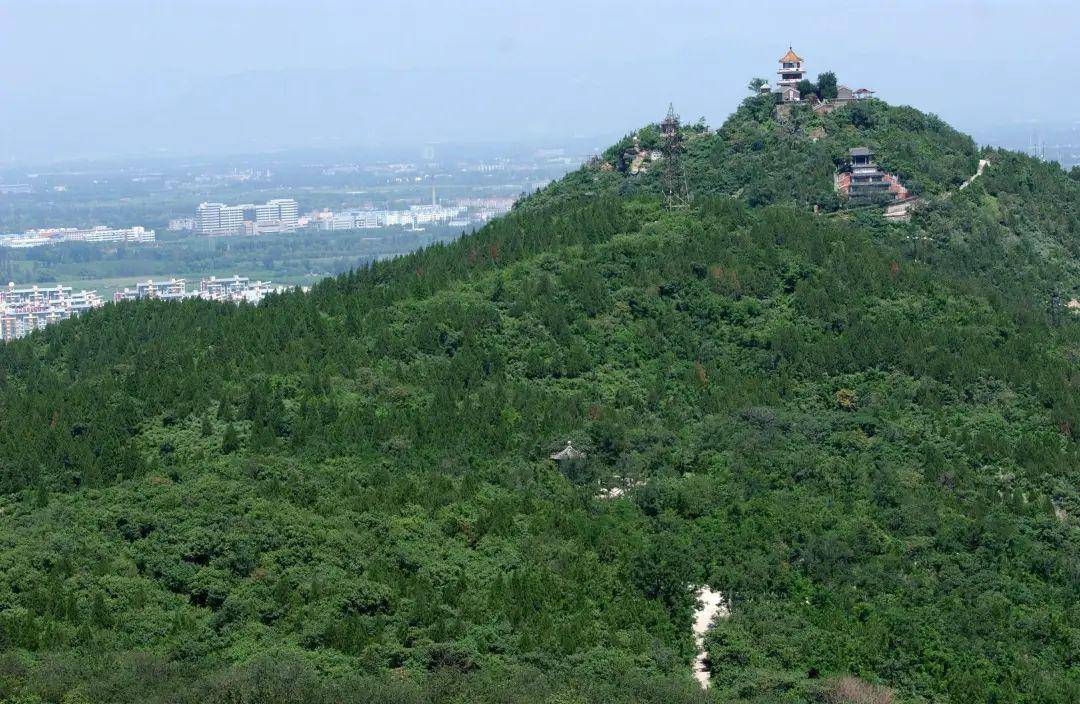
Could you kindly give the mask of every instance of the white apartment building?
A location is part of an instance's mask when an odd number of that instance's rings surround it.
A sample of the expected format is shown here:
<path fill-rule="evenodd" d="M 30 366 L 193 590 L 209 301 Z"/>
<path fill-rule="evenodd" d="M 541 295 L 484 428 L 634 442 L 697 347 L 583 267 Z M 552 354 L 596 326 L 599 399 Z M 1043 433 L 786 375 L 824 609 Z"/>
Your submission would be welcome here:
<path fill-rule="evenodd" d="M 174 218 L 169 220 L 168 225 L 168 231 L 187 231 L 195 229 L 195 219 L 190 217 L 184 218 Z"/>
<path fill-rule="evenodd" d="M 327 210 L 312 214 L 309 220 L 312 226 L 324 230 L 370 229 L 396 226 L 410 228 L 436 223 L 468 225 L 470 208 L 465 205 L 414 205 L 406 210 L 348 210 L 333 212 Z"/>
<path fill-rule="evenodd" d="M 0 246 L 12 248 L 25 248 L 67 242 L 79 242 L 100 243 L 113 242 L 136 243 L 153 243 L 156 239 L 156 231 L 142 227 L 122 228 L 110 228 L 103 225 L 87 229 L 73 228 L 53 228 L 29 230 L 21 234 L 6 235 L 0 238 Z"/>
<path fill-rule="evenodd" d="M 273 199 L 264 204 L 254 206 L 256 231 L 265 232 L 293 232 L 297 229 L 298 219 L 298 205 L 294 199 Z"/>
<path fill-rule="evenodd" d="M 356 215 L 355 226 L 359 229 L 375 229 L 383 226 L 385 222 L 385 213 L 377 211 L 362 211 Z"/>
<path fill-rule="evenodd" d="M 111 242 L 149 243 L 156 241 L 156 234 L 154 230 L 149 230 L 140 226 L 124 229 L 116 229 L 99 226 L 88 230 L 61 231 L 62 241 Z"/>
<path fill-rule="evenodd" d="M 276 209 L 277 217 L 281 230 L 285 232 L 291 232 L 297 229 L 299 215 L 297 202 L 293 199 L 273 199 L 266 204 L 272 206 Z"/>
<path fill-rule="evenodd" d="M 52 242 L 50 238 L 25 233 L 21 235 L 7 235 L 0 238 L 0 246 L 11 248 L 29 248 L 46 245 Z"/>
<path fill-rule="evenodd" d="M 220 279 L 213 276 L 201 279 L 198 294 L 200 298 L 217 301 L 229 301 L 237 303 L 245 302 L 256 303 L 273 291 L 270 282 L 258 281 L 252 281 L 247 277 L 235 276 Z"/>
<path fill-rule="evenodd" d="M 102 299 L 93 291 L 72 292 L 71 287 L 61 285 L 43 288 L 36 286 L 24 288 L 15 288 L 15 283 L 10 283 L 7 287 L 0 289 L 0 338 L 6 341 L 21 337 L 54 322 L 67 319 L 86 310 L 103 305 Z"/>
<path fill-rule="evenodd" d="M 216 235 L 254 234 L 274 232 L 296 232 L 299 216 L 297 202 L 293 199 L 273 199 L 263 204 L 245 204 L 230 206 L 220 203 L 203 203 L 198 207 L 195 217 L 195 229 L 199 234 Z"/>
<path fill-rule="evenodd" d="M 61 301 L 71 296 L 72 288 L 68 286 L 58 285 L 54 287 L 47 287 L 43 288 L 36 285 L 24 288 L 16 288 L 14 282 L 9 282 L 6 288 L 0 288 L 0 305 L 8 306 L 39 305 Z"/>
<path fill-rule="evenodd" d="M 242 233 L 244 217 L 244 206 L 229 206 L 222 203 L 203 203 L 198 206 L 195 215 L 195 229 L 199 234 L 215 236 L 233 235 Z"/>
<path fill-rule="evenodd" d="M 172 279 L 160 281 L 149 280 L 145 282 L 137 282 L 134 289 L 126 287 L 121 291 L 116 291 L 112 297 L 115 302 L 148 298 L 164 300 L 178 300 L 188 297 L 185 279 Z"/>
<path fill-rule="evenodd" d="M 355 229 L 356 223 L 356 218 L 355 213 L 349 212 L 343 212 L 339 213 L 335 213 L 330 221 L 330 230 L 348 230 Z"/>
<path fill-rule="evenodd" d="M 229 277 L 218 278 L 213 276 L 199 280 L 198 289 L 189 290 L 185 279 L 172 278 L 168 280 L 137 282 L 133 288 L 126 287 L 121 291 L 114 293 L 114 302 L 150 299 L 177 301 L 193 298 L 208 300 L 239 303 L 244 302 L 257 303 L 268 294 L 284 289 L 280 287 L 273 287 L 269 281 L 253 281 L 246 277 L 236 275 Z"/>

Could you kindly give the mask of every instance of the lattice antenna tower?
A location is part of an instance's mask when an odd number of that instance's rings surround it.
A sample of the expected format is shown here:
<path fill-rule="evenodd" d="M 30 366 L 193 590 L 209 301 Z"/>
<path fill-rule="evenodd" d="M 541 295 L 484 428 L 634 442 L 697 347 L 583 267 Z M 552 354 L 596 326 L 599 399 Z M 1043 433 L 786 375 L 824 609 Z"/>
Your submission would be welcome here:
<path fill-rule="evenodd" d="M 689 190 L 682 160 L 683 145 L 680 119 L 674 109 L 673 104 L 669 104 L 667 115 L 661 123 L 662 151 L 664 158 L 664 165 L 663 184 L 666 198 L 669 206 L 686 203 L 689 198 Z"/>

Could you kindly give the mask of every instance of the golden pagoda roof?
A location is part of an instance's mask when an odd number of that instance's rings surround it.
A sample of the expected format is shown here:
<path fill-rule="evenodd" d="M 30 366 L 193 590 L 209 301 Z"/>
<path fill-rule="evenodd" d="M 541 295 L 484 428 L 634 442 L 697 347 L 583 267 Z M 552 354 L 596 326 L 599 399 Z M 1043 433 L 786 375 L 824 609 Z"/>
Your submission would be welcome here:
<path fill-rule="evenodd" d="M 779 59 L 780 62 L 801 62 L 804 60 L 792 51 L 792 49 L 789 45 L 789 50 L 784 56 Z"/>

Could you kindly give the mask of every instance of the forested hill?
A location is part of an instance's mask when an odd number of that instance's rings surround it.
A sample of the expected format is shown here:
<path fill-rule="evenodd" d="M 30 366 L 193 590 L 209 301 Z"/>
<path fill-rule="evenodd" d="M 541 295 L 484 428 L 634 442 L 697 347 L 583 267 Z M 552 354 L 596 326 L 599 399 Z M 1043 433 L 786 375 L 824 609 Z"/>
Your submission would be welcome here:
<path fill-rule="evenodd" d="M 931 116 L 875 101 L 820 117 L 798 109 L 779 121 L 762 98 L 751 98 L 715 133 L 702 125 L 683 126 L 685 197 L 672 207 L 663 196 L 662 161 L 626 163 L 627 150 L 651 150 L 659 130 L 647 125 L 597 161 L 523 201 L 513 213 L 464 238 L 273 298 L 258 307 L 148 301 L 109 305 L 0 349 L 0 702 L 926 702 L 1069 703 L 1080 701 L 1080 453 L 1078 449 L 1080 319 L 1065 306 L 1079 281 L 1080 179 L 1051 164 L 977 146 Z M 832 175 L 850 146 L 867 145 L 925 201 L 908 223 L 887 222 L 876 209 L 849 209 L 832 191 Z M 732 611 L 706 637 L 713 686 L 704 692 L 691 677 L 693 588 L 706 584 L 724 593 Z M 569 439 L 588 456 L 561 467 L 548 458 Z M 992 165 L 961 191 L 981 157 Z"/>
<path fill-rule="evenodd" d="M 842 205 L 834 187 L 834 173 L 847 162 L 850 147 L 869 146 L 875 150 L 879 164 L 887 171 L 895 173 L 915 195 L 938 195 L 956 188 L 976 171 L 979 151 L 971 138 L 952 129 L 938 118 L 909 107 L 891 106 L 879 100 L 861 101 L 821 116 L 804 106 L 794 106 L 787 112 L 777 115 L 772 94 L 747 100 L 720 128 L 713 132 L 700 122 L 682 128 L 685 156 L 682 170 L 689 192 L 696 196 L 738 196 L 751 206 L 787 203 L 833 211 Z M 591 190 L 616 191 L 624 195 L 663 194 L 663 165 L 646 160 L 638 174 L 631 174 L 633 151 L 662 151 L 664 144 L 660 125 L 654 124 L 636 131 L 608 149 L 594 168 L 578 171 L 552 187 L 537 200 L 545 202 L 563 195 Z"/>

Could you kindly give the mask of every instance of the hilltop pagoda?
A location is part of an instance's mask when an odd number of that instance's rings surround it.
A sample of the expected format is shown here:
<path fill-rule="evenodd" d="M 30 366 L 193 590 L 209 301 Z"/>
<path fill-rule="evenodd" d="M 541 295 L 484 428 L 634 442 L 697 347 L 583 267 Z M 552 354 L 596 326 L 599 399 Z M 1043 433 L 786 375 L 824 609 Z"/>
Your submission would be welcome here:
<path fill-rule="evenodd" d="M 777 84 L 777 90 L 782 102 L 799 102 L 801 98 L 798 88 L 798 83 L 803 80 L 806 72 L 803 60 L 789 47 L 788 52 L 779 59 L 780 67 L 777 72 L 780 77 Z"/>

